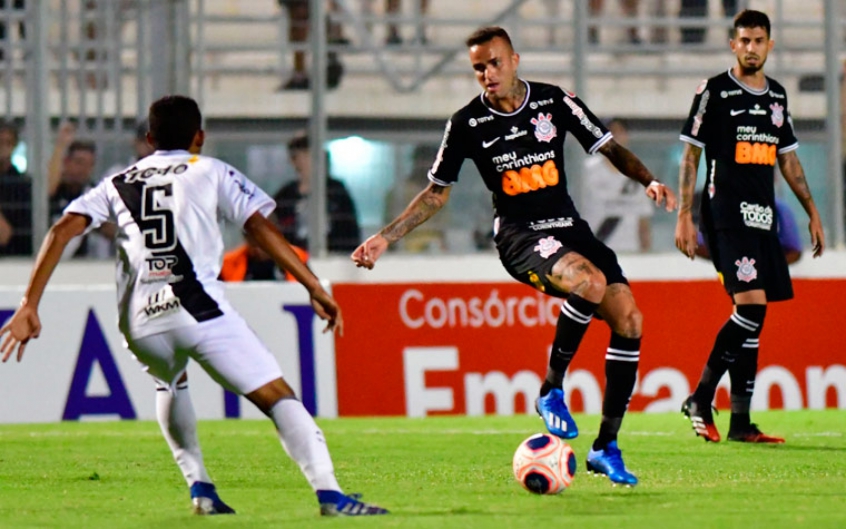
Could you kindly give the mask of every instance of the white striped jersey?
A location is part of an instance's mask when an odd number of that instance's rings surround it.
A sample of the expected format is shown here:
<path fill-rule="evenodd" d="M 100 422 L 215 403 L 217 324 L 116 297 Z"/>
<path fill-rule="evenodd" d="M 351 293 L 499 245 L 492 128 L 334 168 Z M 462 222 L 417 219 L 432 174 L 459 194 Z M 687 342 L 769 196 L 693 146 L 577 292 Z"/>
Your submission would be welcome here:
<path fill-rule="evenodd" d="M 103 179 L 99 185 L 68 205 L 64 212 L 81 214 L 90 218 L 89 231 L 110 219 L 117 224 L 117 288 L 120 330 L 126 337 L 137 338 L 209 320 L 233 310 L 224 297 L 222 282 L 218 281 L 224 247 L 219 225 L 220 218 L 225 218 L 240 227 L 257 211 L 266 216 L 274 210 L 275 202 L 238 170 L 215 158 L 191 154 L 183 150 L 156 152 L 115 175 Z"/>

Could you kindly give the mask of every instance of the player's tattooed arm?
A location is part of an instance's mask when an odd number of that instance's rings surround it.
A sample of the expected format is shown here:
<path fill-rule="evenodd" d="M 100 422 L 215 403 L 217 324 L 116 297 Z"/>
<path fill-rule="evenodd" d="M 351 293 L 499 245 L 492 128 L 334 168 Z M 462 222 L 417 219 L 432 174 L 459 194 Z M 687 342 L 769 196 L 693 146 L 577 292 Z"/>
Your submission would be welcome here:
<path fill-rule="evenodd" d="M 802 167 L 795 150 L 777 156 L 780 169 L 789 186 L 804 208 L 810 219 L 809 228 L 814 257 L 822 256 L 825 246 L 825 239 L 821 219 L 813 199 Z"/>
<path fill-rule="evenodd" d="M 684 143 L 684 147 L 681 159 L 679 173 L 679 189 L 680 199 L 679 214 L 692 214 L 697 173 L 702 151 L 701 147 L 688 143 Z"/>
<path fill-rule="evenodd" d="M 646 195 L 659 206 L 664 205 L 667 212 L 676 209 L 677 200 L 672 190 L 657 180 L 639 158 L 626 148 L 611 139 L 598 149 L 613 165 L 616 169 L 629 178 L 642 184 L 646 189 Z"/>
<path fill-rule="evenodd" d="M 430 183 L 427 188 L 420 192 L 397 218 L 381 230 L 380 234 L 390 243 L 394 243 L 418 226 L 430 218 L 442 208 L 448 200 L 451 188 Z"/>
<path fill-rule="evenodd" d="M 612 139 L 599 148 L 599 152 L 605 156 L 621 173 L 645 186 L 647 186 L 656 179 L 636 155 Z"/>
<path fill-rule="evenodd" d="M 807 203 L 813 204 L 813 199 L 802 166 L 795 150 L 778 156 L 779 167 L 785 179 L 788 183 L 791 189 L 807 211 L 808 210 Z"/>
<path fill-rule="evenodd" d="M 698 247 L 696 227 L 693 222 L 693 207 L 696 179 L 702 148 L 685 142 L 681 159 L 679 173 L 679 191 L 681 199 L 675 231 L 675 247 L 690 259 L 694 259 L 697 254 Z"/>

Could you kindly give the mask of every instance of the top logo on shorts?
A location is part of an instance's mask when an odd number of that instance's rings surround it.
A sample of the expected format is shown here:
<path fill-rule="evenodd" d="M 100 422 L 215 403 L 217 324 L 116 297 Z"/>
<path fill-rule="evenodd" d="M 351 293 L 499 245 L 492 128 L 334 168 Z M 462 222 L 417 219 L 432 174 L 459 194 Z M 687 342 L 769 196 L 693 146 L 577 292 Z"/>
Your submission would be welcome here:
<path fill-rule="evenodd" d="M 779 128 L 783 125 L 784 121 L 784 107 L 777 103 L 774 103 L 769 106 L 772 112 L 771 117 L 773 125 Z"/>
<path fill-rule="evenodd" d="M 537 118 L 532 118 L 531 122 L 535 127 L 534 133 L 539 142 L 549 142 L 557 136 L 557 129 L 553 124 L 551 120 L 553 115 L 549 114 L 539 113 Z"/>
<path fill-rule="evenodd" d="M 539 253 L 542 258 L 546 259 L 555 254 L 563 246 L 561 242 L 556 240 L 553 235 L 548 237 L 541 239 L 538 244 L 532 249 Z"/>
<path fill-rule="evenodd" d="M 753 264 L 757 261 L 744 257 L 740 260 L 736 260 L 735 263 L 738 267 L 737 276 L 738 280 L 749 283 L 756 279 L 757 279 L 757 271 Z"/>

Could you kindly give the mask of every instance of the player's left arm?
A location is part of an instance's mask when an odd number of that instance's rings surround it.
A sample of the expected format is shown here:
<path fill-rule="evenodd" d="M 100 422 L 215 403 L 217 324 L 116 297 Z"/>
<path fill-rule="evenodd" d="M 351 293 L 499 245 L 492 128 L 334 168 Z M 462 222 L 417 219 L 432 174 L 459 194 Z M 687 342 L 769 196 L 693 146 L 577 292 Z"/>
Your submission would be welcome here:
<path fill-rule="evenodd" d="M 638 182 L 645 186 L 647 196 L 659 205 L 664 204 L 667 211 L 672 211 L 676 208 L 677 202 L 676 196 L 671 189 L 657 180 L 637 156 L 629 150 L 618 143 L 612 138 L 598 149 L 612 164 L 616 169 L 629 178 Z"/>
<path fill-rule="evenodd" d="M 825 247 L 824 233 L 819 213 L 813 199 L 801 164 L 795 149 L 777 156 L 779 167 L 784 178 L 795 195 L 809 216 L 809 229 L 813 250 L 813 258 L 821 256 Z"/>
<path fill-rule="evenodd" d="M 38 313 L 38 306 L 49 279 L 60 260 L 64 250 L 71 239 L 84 233 L 92 218 L 74 213 L 66 213 L 50 229 L 43 242 L 37 257 L 25 294 L 17 311 L 0 330 L 0 338 L 8 332 L 0 347 L 3 362 L 7 361 L 17 348 L 17 361 L 21 360 L 26 346 L 30 339 L 39 337 L 41 325 Z"/>

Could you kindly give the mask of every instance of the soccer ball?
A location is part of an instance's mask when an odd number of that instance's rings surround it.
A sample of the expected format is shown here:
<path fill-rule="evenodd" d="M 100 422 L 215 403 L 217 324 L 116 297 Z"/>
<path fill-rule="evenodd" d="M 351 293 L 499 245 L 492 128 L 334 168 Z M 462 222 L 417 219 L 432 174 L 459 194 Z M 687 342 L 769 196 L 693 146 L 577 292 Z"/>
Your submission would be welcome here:
<path fill-rule="evenodd" d="M 538 433 L 523 441 L 518 447 L 513 458 L 513 471 L 515 477 L 527 491 L 538 494 L 558 494 L 565 490 L 572 482 L 576 469 L 576 457 L 570 445 L 555 436 L 543 433 Z"/>

